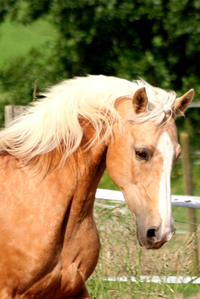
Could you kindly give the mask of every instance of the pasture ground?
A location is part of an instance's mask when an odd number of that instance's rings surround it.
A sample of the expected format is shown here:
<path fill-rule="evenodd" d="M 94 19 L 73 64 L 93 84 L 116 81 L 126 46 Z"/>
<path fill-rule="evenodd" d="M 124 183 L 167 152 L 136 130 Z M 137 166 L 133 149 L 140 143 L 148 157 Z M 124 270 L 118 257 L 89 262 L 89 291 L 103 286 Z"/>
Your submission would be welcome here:
<path fill-rule="evenodd" d="M 95 208 L 95 219 L 100 235 L 102 247 L 99 262 L 95 271 L 87 284 L 93 299 L 97 298 L 102 299 L 113 299 L 122 298 L 126 299 L 133 298 L 143 299 L 150 298 L 198 298 L 200 291 L 200 285 L 191 283 L 181 284 L 154 283 L 140 282 L 139 277 L 144 275 L 173 276 L 181 276 L 186 277 L 192 275 L 192 264 L 193 250 L 196 238 L 200 236 L 200 230 L 198 229 L 197 234 L 187 235 L 185 224 L 181 227 L 177 227 L 175 221 L 175 226 L 177 230 L 171 241 L 166 244 L 159 250 L 146 250 L 140 247 L 137 242 L 135 223 L 133 217 L 129 211 L 125 204 L 117 205 L 111 209 L 106 209 L 103 205 L 102 209 L 98 204 Z M 121 281 L 105 281 L 101 278 L 114 277 L 120 277 L 125 276 L 129 278 L 134 275 L 139 280 L 135 283 L 129 281 L 125 282 Z M 99 199 L 96 204 L 103 203 Z M 110 204 L 106 201 L 102 204 Z M 199 253 L 200 247 L 198 243 Z"/>

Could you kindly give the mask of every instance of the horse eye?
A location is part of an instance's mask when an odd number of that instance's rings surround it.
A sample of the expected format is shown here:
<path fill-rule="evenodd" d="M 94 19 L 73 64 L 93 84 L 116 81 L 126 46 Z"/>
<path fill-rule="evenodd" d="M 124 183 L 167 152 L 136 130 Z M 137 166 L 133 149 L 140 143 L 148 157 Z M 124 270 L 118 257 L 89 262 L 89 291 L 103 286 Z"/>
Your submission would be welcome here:
<path fill-rule="evenodd" d="M 136 150 L 136 157 L 142 160 L 144 160 L 148 161 L 148 153 L 146 151 L 140 150 Z"/>

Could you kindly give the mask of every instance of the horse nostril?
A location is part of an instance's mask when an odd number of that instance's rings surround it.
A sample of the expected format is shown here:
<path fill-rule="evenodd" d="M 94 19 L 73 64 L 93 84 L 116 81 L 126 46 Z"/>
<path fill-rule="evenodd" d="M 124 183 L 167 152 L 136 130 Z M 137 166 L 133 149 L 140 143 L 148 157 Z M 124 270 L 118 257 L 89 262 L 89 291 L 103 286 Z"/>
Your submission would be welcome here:
<path fill-rule="evenodd" d="M 154 229 L 149 229 L 147 232 L 147 238 L 151 238 L 156 237 L 156 230 Z"/>

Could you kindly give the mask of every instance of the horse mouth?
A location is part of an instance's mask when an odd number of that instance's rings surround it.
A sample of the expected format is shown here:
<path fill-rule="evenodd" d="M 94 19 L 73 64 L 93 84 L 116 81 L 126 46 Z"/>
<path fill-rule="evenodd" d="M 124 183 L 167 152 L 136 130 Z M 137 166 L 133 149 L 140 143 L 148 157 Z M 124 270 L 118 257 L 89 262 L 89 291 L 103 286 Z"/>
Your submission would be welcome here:
<path fill-rule="evenodd" d="M 149 243 L 146 247 L 146 249 L 153 249 L 154 250 L 159 249 L 168 241 L 162 241 L 161 239 L 161 241 L 154 244 L 150 244 L 149 246 Z"/>
<path fill-rule="evenodd" d="M 158 235 L 150 236 L 152 237 L 141 238 L 138 233 L 138 241 L 140 246 L 145 248 L 148 249 L 152 249 L 154 250 L 159 249 L 172 238 L 173 232 L 173 231 L 168 234 L 163 235 L 162 237 Z"/>
<path fill-rule="evenodd" d="M 140 242 L 142 241 L 138 240 L 140 246 L 143 247 L 148 250 L 152 249 L 153 250 L 159 249 L 167 242 L 169 241 L 166 240 L 162 240 L 158 242 L 153 243 L 151 242 L 142 243 Z"/>

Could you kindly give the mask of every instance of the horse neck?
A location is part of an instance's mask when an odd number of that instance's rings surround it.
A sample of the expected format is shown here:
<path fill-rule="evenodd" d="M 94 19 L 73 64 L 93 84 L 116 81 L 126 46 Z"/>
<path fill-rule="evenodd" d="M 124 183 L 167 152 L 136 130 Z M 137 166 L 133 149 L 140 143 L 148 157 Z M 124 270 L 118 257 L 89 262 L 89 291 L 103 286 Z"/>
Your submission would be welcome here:
<path fill-rule="evenodd" d="M 76 214 L 79 214 L 79 217 L 88 213 L 92 213 L 93 209 L 93 205 L 95 198 L 95 194 L 100 180 L 106 167 L 105 159 L 106 157 L 106 146 L 104 142 L 97 144 L 93 143 L 91 147 L 88 146 L 89 142 L 93 137 L 94 131 L 90 126 L 86 126 L 88 127 L 84 131 L 83 138 L 81 143 L 77 150 L 68 158 L 63 168 L 56 172 L 55 173 L 55 179 L 61 181 L 62 181 L 62 185 L 66 191 L 67 201 L 70 202 L 70 210 L 74 210 Z"/>
<path fill-rule="evenodd" d="M 82 201 L 86 202 L 90 205 L 94 202 L 96 190 L 98 186 L 100 180 L 106 167 L 105 160 L 106 155 L 105 152 L 99 149 L 94 149 L 88 151 L 84 153 L 77 151 L 73 156 L 73 166 L 74 190 L 74 199 L 77 201 Z"/>
<path fill-rule="evenodd" d="M 100 180 L 106 167 L 105 158 L 106 160 L 106 146 L 103 142 L 99 144 L 94 144 L 90 147 L 88 147 L 88 140 L 91 140 L 92 130 L 88 127 L 84 134 L 82 141 L 79 147 L 75 153 L 70 157 L 68 165 L 68 169 L 72 170 L 74 179 L 75 191 L 76 195 L 79 191 L 83 199 L 83 193 L 89 200 L 93 200 Z"/>

